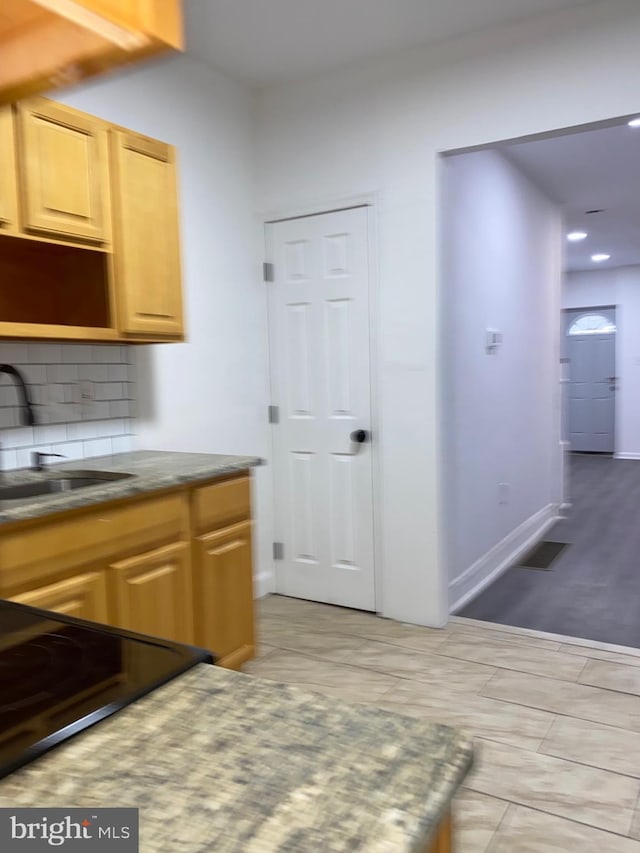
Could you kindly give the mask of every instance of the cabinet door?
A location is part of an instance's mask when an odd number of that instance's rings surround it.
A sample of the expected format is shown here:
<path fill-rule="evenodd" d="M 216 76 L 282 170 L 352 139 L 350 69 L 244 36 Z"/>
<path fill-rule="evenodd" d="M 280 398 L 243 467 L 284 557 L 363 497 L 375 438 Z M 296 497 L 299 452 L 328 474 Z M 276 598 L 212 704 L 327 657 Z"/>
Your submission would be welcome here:
<path fill-rule="evenodd" d="M 196 642 L 218 656 L 220 665 L 236 668 L 254 655 L 254 629 L 251 538 L 251 521 L 245 521 L 196 538 L 195 542 L 194 593 L 196 620 Z"/>
<path fill-rule="evenodd" d="M 21 189 L 23 226 L 26 231 L 101 243 L 110 239 L 107 125 L 99 119 L 66 106 L 38 98 L 18 104 L 19 128 L 19 184 Z"/>
<path fill-rule="evenodd" d="M 12 597 L 11 601 L 84 619 L 105 623 L 107 622 L 107 614 L 105 572 L 100 571 L 83 574 L 54 584 L 49 585 Z"/>
<path fill-rule="evenodd" d="M 0 233 L 15 231 L 17 224 L 17 193 L 13 115 L 11 106 L 0 107 Z"/>
<path fill-rule="evenodd" d="M 126 132 L 113 132 L 114 215 L 115 235 L 114 258 L 120 332 L 156 335 L 179 335 L 183 334 L 182 301 L 176 187 L 175 153 L 172 147 L 161 142 Z"/>
<path fill-rule="evenodd" d="M 185 642 L 192 642 L 189 545 L 185 542 L 176 542 L 112 564 L 110 578 L 114 624 L 120 627 L 159 637 Z"/>

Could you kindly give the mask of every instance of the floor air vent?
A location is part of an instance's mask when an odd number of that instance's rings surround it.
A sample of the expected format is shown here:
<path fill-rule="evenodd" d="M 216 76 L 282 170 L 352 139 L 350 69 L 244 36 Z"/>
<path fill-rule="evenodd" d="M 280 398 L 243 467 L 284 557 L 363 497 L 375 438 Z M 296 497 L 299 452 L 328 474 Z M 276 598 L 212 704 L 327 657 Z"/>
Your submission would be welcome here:
<path fill-rule="evenodd" d="M 544 541 L 540 543 L 521 560 L 517 565 L 518 568 L 524 568 L 547 571 L 552 570 L 552 565 L 567 546 L 567 543 L 563 543 L 548 541 Z"/>

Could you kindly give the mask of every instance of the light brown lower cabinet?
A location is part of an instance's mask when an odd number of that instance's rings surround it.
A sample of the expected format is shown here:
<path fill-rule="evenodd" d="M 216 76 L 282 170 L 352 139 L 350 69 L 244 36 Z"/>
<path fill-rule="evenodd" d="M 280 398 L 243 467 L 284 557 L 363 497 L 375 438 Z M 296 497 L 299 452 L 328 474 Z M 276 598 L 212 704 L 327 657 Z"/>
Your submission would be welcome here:
<path fill-rule="evenodd" d="M 114 624 L 119 627 L 186 643 L 193 643 L 191 608 L 191 596 L 189 546 L 188 542 L 176 542 L 109 565 L 109 581 L 112 598 L 112 612 Z"/>
<path fill-rule="evenodd" d="M 40 587 L 28 592 L 14 596 L 11 600 L 27 605 L 64 614 L 70 616 L 103 623 L 107 621 L 106 573 L 102 571 L 94 571 L 75 576 L 56 583 Z"/>
<path fill-rule="evenodd" d="M 453 853 L 452 817 L 449 812 L 441 822 L 435 838 L 430 843 L 424 853 Z"/>
<path fill-rule="evenodd" d="M 254 656 L 254 629 L 252 576 L 251 521 L 245 521 L 196 537 L 194 549 L 194 592 L 197 644 L 216 651 L 220 657 L 220 664 L 234 669 Z"/>
<path fill-rule="evenodd" d="M 0 597 L 26 604 L 159 637 L 198 645 L 213 652 L 222 666 L 236 669 L 254 656 L 254 627 L 250 501 L 250 478 L 246 473 L 199 486 L 182 488 L 158 497 L 142 497 L 49 517 L 24 525 L 5 525 L 0 532 Z"/>

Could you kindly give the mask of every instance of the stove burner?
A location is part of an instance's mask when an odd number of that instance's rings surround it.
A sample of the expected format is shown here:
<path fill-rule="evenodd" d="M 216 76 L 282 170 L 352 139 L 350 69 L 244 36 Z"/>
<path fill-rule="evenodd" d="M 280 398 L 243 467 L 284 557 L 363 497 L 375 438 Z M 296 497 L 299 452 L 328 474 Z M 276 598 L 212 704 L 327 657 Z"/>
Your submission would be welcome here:
<path fill-rule="evenodd" d="M 214 663 L 210 653 L 173 642 L 149 637 L 6 601 L 0 599 L 0 778 L 109 716 L 199 663 Z"/>
<path fill-rule="evenodd" d="M 33 637 L 0 652 L 0 728 L 5 729 L 19 725 L 28 715 L 37 714 L 48 708 L 59 705 L 74 696 L 118 674 L 121 670 L 120 639 L 106 634 L 88 632 L 84 629 L 61 625 L 56 630 Z"/>

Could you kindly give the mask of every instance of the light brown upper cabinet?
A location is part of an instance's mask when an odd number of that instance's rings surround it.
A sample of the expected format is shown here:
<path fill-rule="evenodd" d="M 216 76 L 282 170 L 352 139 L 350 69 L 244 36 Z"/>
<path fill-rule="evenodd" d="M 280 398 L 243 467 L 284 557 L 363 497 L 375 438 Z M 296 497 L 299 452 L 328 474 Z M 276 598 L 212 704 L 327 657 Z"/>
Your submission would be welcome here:
<path fill-rule="evenodd" d="M 23 226 L 26 231 L 38 234 L 58 235 L 66 239 L 105 243 L 110 241 L 109 176 L 108 169 L 108 125 L 97 118 L 66 106 L 41 98 L 35 98 L 18 104 L 18 154 Z"/>
<path fill-rule="evenodd" d="M 10 107 L 0 107 L 0 232 L 13 232 L 17 226 L 17 181 L 15 165 L 15 152 L 13 114 Z"/>
<path fill-rule="evenodd" d="M 175 149 L 166 143 L 143 136 L 67 106 L 38 97 L 0 108 L 0 338 L 136 342 L 177 341 L 184 338 L 178 220 Z"/>
<path fill-rule="evenodd" d="M 182 0 L 2 0 L 0 7 L 0 103 L 8 103 L 24 97 L 76 83 L 85 78 L 166 50 L 183 50 Z"/>
<path fill-rule="evenodd" d="M 173 146 L 131 132 L 113 131 L 112 142 L 113 201 L 114 207 L 114 263 L 119 326 L 121 331 L 128 334 L 177 336 L 183 333 L 181 277 L 180 268 L 175 153 Z"/>

